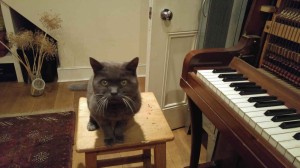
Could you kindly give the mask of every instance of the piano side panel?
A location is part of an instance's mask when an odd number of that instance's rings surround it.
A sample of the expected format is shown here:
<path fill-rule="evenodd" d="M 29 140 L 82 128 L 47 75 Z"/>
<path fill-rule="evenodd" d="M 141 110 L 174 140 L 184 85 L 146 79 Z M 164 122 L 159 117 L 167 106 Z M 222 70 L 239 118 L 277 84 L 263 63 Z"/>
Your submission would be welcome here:
<path fill-rule="evenodd" d="M 252 128 L 244 122 L 242 118 L 236 113 L 218 96 L 196 76 L 196 74 L 192 72 L 188 73 L 187 81 L 182 78 L 180 83 L 182 88 L 193 101 L 201 110 L 213 123 L 217 128 L 228 140 L 230 142 L 235 145 L 237 151 L 244 160 L 255 167 L 273 167 L 271 168 L 291 167 L 291 163 L 290 163 L 281 155 L 265 140 Z M 200 111 L 191 111 L 191 113 L 196 113 Z"/>

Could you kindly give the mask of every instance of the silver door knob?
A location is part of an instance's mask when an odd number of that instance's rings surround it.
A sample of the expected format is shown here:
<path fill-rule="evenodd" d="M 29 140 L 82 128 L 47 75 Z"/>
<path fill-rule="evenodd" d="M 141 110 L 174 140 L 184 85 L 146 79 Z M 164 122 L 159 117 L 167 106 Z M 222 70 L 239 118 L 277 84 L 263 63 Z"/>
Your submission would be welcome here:
<path fill-rule="evenodd" d="M 161 19 L 164 20 L 171 20 L 173 16 L 173 13 L 168 9 L 164 9 L 161 13 Z"/>

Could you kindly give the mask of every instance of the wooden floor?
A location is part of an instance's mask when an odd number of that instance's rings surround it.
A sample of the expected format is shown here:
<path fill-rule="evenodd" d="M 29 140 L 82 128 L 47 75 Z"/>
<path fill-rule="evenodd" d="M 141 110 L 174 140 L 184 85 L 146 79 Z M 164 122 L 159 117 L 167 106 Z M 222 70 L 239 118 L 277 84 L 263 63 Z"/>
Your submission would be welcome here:
<path fill-rule="evenodd" d="M 30 96 L 30 86 L 23 83 L 6 82 L 4 83 L 0 83 L 0 117 L 11 116 L 23 115 L 28 114 L 34 114 L 54 112 L 61 112 L 71 110 L 77 112 L 78 103 L 79 97 L 85 97 L 85 91 L 77 91 L 75 92 L 69 91 L 67 87 L 70 83 L 46 83 L 45 93 L 39 97 L 34 97 Z M 183 128 L 172 131 L 175 136 L 175 140 L 167 143 L 167 168 L 181 168 L 189 165 L 190 147 L 190 135 L 187 135 L 184 129 Z M 84 160 L 84 155 L 77 153 L 74 149 L 73 156 L 73 168 L 81 168 L 85 167 Z M 206 156 L 205 154 L 206 152 L 204 148 L 202 148 L 200 162 L 204 162 Z M 123 165 L 114 167 L 143 167 L 138 163 L 137 164 Z M 132 153 L 124 153 L 116 156 L 129 155 Z M 144 91 L 143 86 L 139 90 Z M 114 157 L 110 155 L 104 157 Z M 143 81 L 139 82 L 144 86 L 143 85 Z"/>

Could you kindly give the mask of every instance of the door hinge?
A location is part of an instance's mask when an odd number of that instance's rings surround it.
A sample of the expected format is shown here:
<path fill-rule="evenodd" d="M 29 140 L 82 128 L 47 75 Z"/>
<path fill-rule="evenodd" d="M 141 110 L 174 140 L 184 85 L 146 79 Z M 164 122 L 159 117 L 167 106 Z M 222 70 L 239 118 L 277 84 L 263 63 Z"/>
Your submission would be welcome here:
<path fill-rule="evenodd" d="M 149 18 L 151 21 L 152 15 L 152 7 L 149 7 Z"/>

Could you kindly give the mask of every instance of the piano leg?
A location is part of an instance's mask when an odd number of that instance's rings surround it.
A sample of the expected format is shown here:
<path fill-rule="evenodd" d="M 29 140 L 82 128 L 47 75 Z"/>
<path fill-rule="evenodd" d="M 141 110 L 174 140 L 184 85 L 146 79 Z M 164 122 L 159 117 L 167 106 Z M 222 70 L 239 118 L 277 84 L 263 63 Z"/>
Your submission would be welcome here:
<path fill-rule="evenodd" d="M 199 164 L 200 153 L 201 149 L 202 136 L 203 132 L 202 117 L 202 112 L 198 107 L 193 101 L 192 99 L 188 97 L 188 102 L 191 119 L 191 141 L 192 139 L 191 145 L 190 168 L 211 168 L 215 167 L 226 168 L 230 167 L 239 168 L 249 168 L 243 164 L 240 163 L 242 163 L 237 154 L 234 150 L 234 148 L 223 135 L 219 133 L 216 144 L 216 147 L 214 152 L 213 157 L 211 162 Z M 237 166 L 239 165 L 244 165 L 242 166 Z"/>
<path fill-rule="evenodd" d="M 202 133 L 202 114 L 201 110 L 197 107 L 193 101 L 188 97 L 188 102 L 190 111 L 191 121 L 191 140 L 192 138 L 191 147 L 190 168 L 197 168 L 199 160 L 201 147 Z"/>

